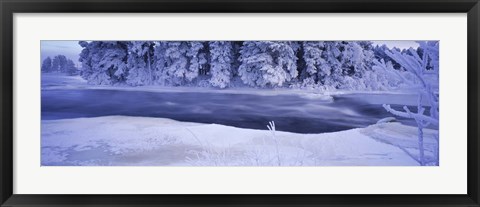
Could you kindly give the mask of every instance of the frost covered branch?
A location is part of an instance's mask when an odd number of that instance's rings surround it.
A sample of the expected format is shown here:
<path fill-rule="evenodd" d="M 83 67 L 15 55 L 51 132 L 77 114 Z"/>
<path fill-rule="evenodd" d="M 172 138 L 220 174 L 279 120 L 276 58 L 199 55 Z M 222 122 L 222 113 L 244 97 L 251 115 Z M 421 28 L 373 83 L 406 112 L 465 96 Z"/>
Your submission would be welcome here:
<path fill-rule="evenodd" d="M 412 112 L 407 106 L 403 107 L 404 111 L 393 110 L 389 104 L 383 104 L 383 107 L 389 112 L 397 116 L 414 119 L 416 121 L 418 128 L 418 140 L 420 163 L 421 165 L 425 165 L 423 140 L 423 128 L 431 124 L 439 127 L 439 99 L 435 89 L 433 91 L 433 86 L 428 76 L 432 76 L 438 80 L 439 75 L 438 70 L 439 65 L 438 64 L 438 48 L 439 46 L 437 41 L 433 41 L 429 42 L 417 42 L 421 45 L 417 51 L 411 48 L 406 52 L 402 52 L 394 50 L 385 52 L 390 58 L 394 60 L 416 77 L 416 78 L 421 84 L 421 90 L 419 93 L 417 105 L 417 113 Z M 429 115 L 424 115 L 425 109 L 422 100 L 426 96 L 427 106 L 431 107 Z M 435 163 L 438 164 L 438 155 L 436 157 Z M 418 50 L 422 51 L 421 58 Z M 438 147 L 438 141 L 437 143 L 437 149 Z"/>
<path fill-rule="evenodd" d="M 437 126 L 439 125 L 439 120 L 433 118 L 429 116 L 422 114 L 413 113 L 407 108 L 409 107 L 404 106 L 404 110 L 406 110 L 406 112 L 398 111 L 394 109 L 392 109 L 390 105 L 386 104 L 383 104 L 383 107 L 389 112 L 397 116 L 403 117 L 406 118 L 410 118 L 418 120 L 420 120 L 428 122 Z"/>

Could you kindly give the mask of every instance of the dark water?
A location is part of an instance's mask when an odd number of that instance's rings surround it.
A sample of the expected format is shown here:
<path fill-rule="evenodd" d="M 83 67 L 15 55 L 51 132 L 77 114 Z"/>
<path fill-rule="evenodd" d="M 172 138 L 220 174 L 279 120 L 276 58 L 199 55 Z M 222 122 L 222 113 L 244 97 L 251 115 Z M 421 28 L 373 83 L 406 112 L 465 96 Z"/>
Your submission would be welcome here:
<path fill-rule="evenodd" d="M 167 118 L 182 121 L 205 123 L 213 123 L 251 129 L 265 129 L 269 121 L 275 121 L 277 130 L 301 133 L 316 133 L 337 131 L 366 126 L 376 123 L 380 119 L 393 116 L 384 110 L 380 103 L 385 103 L 393 98 L 403 99 L 397 95 L 382 95 L 367 98 L 363 95 L 335 96 L 333 102 L 328 102 L 316 99 L 310 99 L 295 95 L 280 95 L 270 96 L 215 93 L 196 93 L 184 92 L 180 93 L 124 91 L 114 90 L 90 90 L 81 89 L 77 90 L 42 90 L 42 120 L 117 115 L 155 117 Z M 403 123 L 410 125 L 414 124 L 411 120 L 399 119 Z M 393 105 L 393 108 L 400 108 L 400 105 Z"/>

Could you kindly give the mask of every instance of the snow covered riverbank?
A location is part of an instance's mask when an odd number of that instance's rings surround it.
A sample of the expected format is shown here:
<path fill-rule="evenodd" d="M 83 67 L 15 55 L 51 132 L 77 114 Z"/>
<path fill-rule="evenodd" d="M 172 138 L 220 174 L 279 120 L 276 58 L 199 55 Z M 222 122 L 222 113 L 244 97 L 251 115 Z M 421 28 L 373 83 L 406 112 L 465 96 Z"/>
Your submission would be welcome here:
<path fill-rule="evenodd" d="M 91 85 L 85 80 L 79 76 L 65 76 L 64 74 L 52 73 L 42 73 L 42 90 L 71 89 L 85 89 L 108 90 L 134 91 L 153 92 L 162 92 L 183 93 L 187 92 L 204 93 L 242 94 L 251 94 L 267 96 L 286 95 L 297 95 L 303 98 L 312 99 L 323 101 L 331 102 L 333 96 L 340 95 L 360 94 L 373 95 L 383 95 L 387 94 L 392 95 L 415 95 L 414 99 L 412 100 L 412 104 L 416 103 L 417 87 L 405 88 L 399 88 L 398 90 L 380 91 L 366 91 L 338 90 L 322 91 L 315 89 L 276 88 L 272 89 L 250 88 L 252 87 L 231 88 L 221 89 L 209 87 L 168 86 L 150 85 L 152 86 L 135 86 L 137 87 L 116 85 L 117 86 L 105 85 Z"/>
<path fill-rule="evenodd" d="M 387 166 L 438 165 L 439 91 L 439 41 L 418 41 L 418 48 L 401 49 L 373 46 L 371 41 L 88 41 L 78 41 L 83 50 L 79 53 L 80 70 L 73 67 L 63 55 L 45 59 L 42 64 L 41 100 L 42 142 L 42 165 L 73 165 L 212 166 Z M 81 76 L 64 76 L 68 74 Z"/>
<path fill-rule="evenodd" d="M 414 153 L 408 154 L 405 150 L 415 151 L 416 135 L 416 128 L 395 123 L 376 124 L 366 128 L 319 134 L 301 134 L 277 131 L 274 136 L 267 130 L 245 129 L 215 124 L 203 124 L 175 121 L 170 119 L 120 116 L 109 116 L 105 117 L 68 119 L 58 120 L 42 120 L 42 166 L 71 165 L 108 165 L 167 166 L 322 166 L 412 166 L 418 165 Z M 426 139 L 430 140 L 434 130 L 425 130 Z M 383 141 L 377 137 L 387 137 Z M 426 145 L 427 149 L 432 146 Z"/>

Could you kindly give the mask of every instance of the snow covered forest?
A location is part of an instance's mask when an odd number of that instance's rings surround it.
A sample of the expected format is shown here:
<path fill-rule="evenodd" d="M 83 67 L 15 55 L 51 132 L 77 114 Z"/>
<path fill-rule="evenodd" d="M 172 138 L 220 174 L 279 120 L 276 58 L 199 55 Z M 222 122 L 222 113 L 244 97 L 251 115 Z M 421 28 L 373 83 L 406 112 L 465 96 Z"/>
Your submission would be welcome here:
<path fill-rule="evenodd" d="M 60 50 L 54 58 L 46 57 L 41 64 L 42 78 L 42 165 L 77 165 L 230 166 L 435 166 L 440 166 L 439 139 L 439 41 L 417 41 L 414 47 L 401 49 L 368 41 L 78 41 L 79 50 L 78 61 L 67 58 Z"/>
<path fill-rule="evenodd" d="M 149 85 L 214 87 L 221 88 L 244 87 L 267 88 L 313 88 L 321 90 L 341 89 L 350 90 L 386 90 L 412 84 L 416 79 L 409 73 L 394 59 L 387 54 L 393 50 L 400 53 L 422 55 L 422 48 L 414 48 L 410 50 L 390 49 L 385 46 L 373 45 L 371 41 L 89 41 L 80 41 L 79 43 L 83 49 L 80 54 L 81 70 L 81 76 L 91 84 L 98 85 L 125 85 L 136 86 Z M 430 68 L 432 63 L 428 62 Z"/>
<path fill-rule="evenodd" d="M 63 55 L 58 55 L 53 58 L 53 60 L 49 57 L 43 60 L 43 62 L 41 66 L 41 71 L 45 73 L 63 73 L 69 75 L 77 75 L 79 71 L 74 62 Z"/>

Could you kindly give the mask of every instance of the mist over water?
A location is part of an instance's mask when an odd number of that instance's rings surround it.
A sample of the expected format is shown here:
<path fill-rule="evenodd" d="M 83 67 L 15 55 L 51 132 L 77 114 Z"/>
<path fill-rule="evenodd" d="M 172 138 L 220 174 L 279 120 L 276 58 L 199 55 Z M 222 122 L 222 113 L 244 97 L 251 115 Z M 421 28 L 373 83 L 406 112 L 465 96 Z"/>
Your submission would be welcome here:
<path fill-rule="evenodd" d="M 367 101 L 360 95 L 353 95 L 335 96 L 333 101 L 328 101 L 306 98 L 296 95 L 276 95 L 268 96 L 245 94 L 205 93 L 181 92 L 183 93 L 160 92 L 124 91 L 118 90 L 70 90 L 42 90 L 42 120 L 60 119 L 117 115 L 151 117 L 168 118 L 183 122 L 211 123 L 244 128 L 265 130 L 269 121 L 275 121 L 277 130 L 300 133 L 313 133 L 332 132 L 367 126 L 375 123 L 380 119 L 392 116 L 378 103 Z M 387 99 L 391 98 L 403 98 L 398 95 L 382 95 L 377 98 Z M 399 118 L 399 121 L 405 124 L 414 125 L 413 121 Z M 393 105 L 394 108 L 401 108 L 401 105 Z"/>

